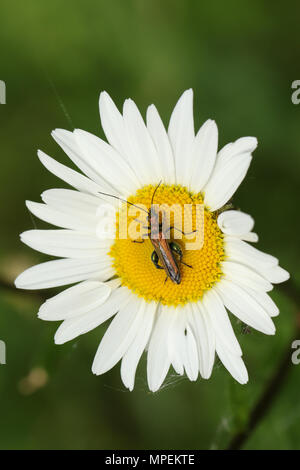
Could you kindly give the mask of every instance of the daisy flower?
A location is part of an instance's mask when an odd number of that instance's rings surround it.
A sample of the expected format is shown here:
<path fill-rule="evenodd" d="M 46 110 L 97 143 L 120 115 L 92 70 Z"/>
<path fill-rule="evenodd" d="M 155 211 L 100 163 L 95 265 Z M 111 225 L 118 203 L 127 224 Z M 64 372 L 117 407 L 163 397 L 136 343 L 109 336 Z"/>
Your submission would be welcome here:
<path fill-rule="evenodd" d="M 122 115 L 106 92 L 100 94 L 100 118 L 107 142 L 83 130 L 55 130 L 51 135 L 79 169 L 80 173 L 61 164 L 42 152 L 38 152 L 39 159 L 47 169 L 75 189 L 50 189 L 41 194 L 43 203 L 26 201 L 28 209 L 37 217 L 59 228 L 52 230 L 30 230 L 21 234 L 21 240 L 33 249 L 62 259 L 48 261 L 29 268 L 15 279 L 16 287 L 24 289 L 40 289 L 75 284 L 44 302 L 37 315 L 43 320 L 62 321 L 55 335 L 55 344 L 62 344 L 88 332 L 113 317 L 99 345 L 92 367 L 93 374 L 101 375 L 121 361 L 121 378 L 127 388 L 133 390 L 137 366 L 143 353 L 147 350 L 147 378 L 150 391 L 158 391 L 170 368 L 194 381 L 200 376 L 207 380 L 211 375 L 216 355 L 234 378 L 243 385 L 248 381 L 247 369 L 242 359 L 242 352 L 229 319 L 229 311 L 242 322 L 267 335 L 274 335 L 275 328 L 272 318 L 280 312 L 268 294 L 273 284 L 288 280 L 289 274 L 280 267 L 276 258 L 252 246 L 259 239 L 253 231 L 254 221 L 250 215 L 230 208 L 227 204 L 245 177 L 257 144 L 256 137 L 242 137 L 218 151 L 218 130 L 214 120 L 207 120 L 195 135 L 193 117 L 193 91 L 188 89 L 181 96 L 172 113 L 167 132 L 154 104 L 147 108 L 146 124 L 132 99 L 125 100 Z M 142 204 L 149 209 L 155 189 L 155 203 L 180 206 L 201 204 L 204 208 L 203 243 L 198 250 L 185 250 L 183 240 L 179 241 L 184 263 L 179 262 L 180 282 L 166 281 L 165 269 L 157 269 L 153 261 L 153 247 L 150 238 L 134 244 L 132 239 L 119 237 L 120 208 L 117 199 L 110 199 L 113 209 L 115 236 L 98 237 L 99 218 L 109 198 L 100 193 L 111 194 L 138 206 Z"/>

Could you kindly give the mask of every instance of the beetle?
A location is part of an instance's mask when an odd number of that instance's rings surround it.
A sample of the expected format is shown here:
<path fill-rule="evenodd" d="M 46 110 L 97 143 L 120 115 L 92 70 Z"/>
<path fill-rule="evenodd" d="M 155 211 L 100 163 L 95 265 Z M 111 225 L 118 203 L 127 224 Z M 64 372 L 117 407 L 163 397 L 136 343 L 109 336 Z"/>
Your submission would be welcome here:
<path fill-rule="evenodd" d="M 161 183 L 161 180 L 153 192 L 150 209 L 148 211 L 136 205 L 117 196 L 116 196 L 101 192 L 98 193 L 108 196 L 113 197 L 134 206 L 147 213 L 147 217 L 148 225 L 142 227 L 147 229 L 147 237 L 150 233 L 150 240 L 153 246 L 154 250 L 151 255 L 151 260 L 157 269 L 164 269 L 166 276 L 165 283 L 168 278 L 173 282 L 177 284 L 181 284 L 181 274 L 175 254 L 176 256 L 177 254 L 179 262 L 190 268 L 193 267 L 182 261 L 183 254 L 180 245 L 174 241 L 170 241 L 170 237 L 167 237 L 167 233 L 174 229 L 178 230 L 185 235 L 187 235 L 179 229 L 173 226 L 170 227 L 166 230 L 163 229 L 163 222 L 160 221 L 159 214 L 154 205 L 153 206 L 154 197 Z M 134 243 L 144 243 L 145 239 L 141 240 L 142 241 L 133 240 Z M 195 230 L 187 234 L 195 233 L 197 231 Z M 142 222 L 137 219 L 135 221 Z"/>

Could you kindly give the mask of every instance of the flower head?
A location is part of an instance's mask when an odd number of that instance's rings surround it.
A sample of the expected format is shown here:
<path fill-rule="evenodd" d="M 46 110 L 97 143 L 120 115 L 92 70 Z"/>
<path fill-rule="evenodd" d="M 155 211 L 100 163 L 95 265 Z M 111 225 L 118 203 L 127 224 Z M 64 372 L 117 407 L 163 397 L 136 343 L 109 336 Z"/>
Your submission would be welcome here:
<path fill-rule="evenodd" d="M 46 301 L 39 310 L 39 319 L 62 322 L 55 335 L 55 343 L 61 344 L 91 330 L 110 318 L 114 317 L 101 341 L 92 366 L 94 374 L 104 374 L 121 360 L 121 377 L 126 387 L 133 390 L 137 365 L 143 352 L 147 350 L 147 376 L 150 390 L 155 391 L 161 387 L 171 365 L 178 374 L 186 374 L 190 380 L 196 380 L 199 374 L 207 380 L 211 375 L 216 354 L 235 379 L 246 384 L 248 376 L 240 348 L 229 319 L 229 312 L 248 325 L 266 334 L 275 334 L 275 327 L 272 318 L 280 313 L 268 294 L 273 284 L 285 281 L 290 275 L 279 266 L 276 258 L 249 245 L 259 239 L 252 230 L 254 225 L 252 217 L 231 207 L 228 203 L 246 175 L 257 141 L 254 137 L 245 137 L 227 145 L 218 152 L 218 131 L 214 120 L 206 121 L 195 136 L 193 118 L 193 90 L 187 90 L 180 98 L 172 114 L 167 133 L 154 105 L 149 106 L 145 123 L 134 102 L 126 99 L 122 115 L 106 92 L 100 94 L 100 117 L 108 143 L 87 132 L 77 129 L 72 132 L 58 129 L 53 132 L 54 139 L 83 173 L 72 170 L 39 151 L 38 155 L 44 166 L 75 189 L 50 189 L 42 194 L 43 203 L 27 202 L 27 206 L 34 215 L 61 229 L 49 230 L 30 230 L 21 235 L 22 241 L 36 250 L 62 259 L 49 261 L 30 268 L 18 276 L 15 286 L 25 289 L 36 289 L 75 284 Z M 108 223 L 110 231 L 103 229 Z M 135 236 L 128 236 L 131 229 Z"/>

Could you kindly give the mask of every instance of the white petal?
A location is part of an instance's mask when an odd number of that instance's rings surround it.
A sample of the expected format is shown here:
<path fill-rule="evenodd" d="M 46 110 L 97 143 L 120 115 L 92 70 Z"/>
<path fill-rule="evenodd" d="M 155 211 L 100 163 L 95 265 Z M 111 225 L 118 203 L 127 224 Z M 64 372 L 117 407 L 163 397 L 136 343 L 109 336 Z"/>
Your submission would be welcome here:
<path fill-rule="evenodd" d="M 238 355 L 242 355 L 241 349 L 236 337 L 227 313 L 223 303 L 220 298 L 219 294 L 214 290 L 209 290 L 203 297 L 203 304 L 211 319 L 213 328 L 215 332 L 216 337 L 219 337 L 226 346 L 229 351 L 233 354 Z"/>
<path fill-rule="evenodd" d="M 55 209 L 65 213 L 74 215 L 78 218 L 87 219 L 88 223 L 95 219 L 97 212 L 103 201 L 98 196 L 94 196 L 73 190 L 65 189 L 51 189 L 43 192 L 41 195 L 43 202 Z"/>
<path fill-rule="evenodd" d="M 187 376 L 191 381 L 195 381 L 197 379 L 199 367 L 199 361 L 197 345 L 194 335 L 189 325 L 186 325 L 186 333 L 184 336 L 185 340 L 186 352 L 185 368 Z"/>
<path fill-rule="evenodd" d="M 123 356 L 135 338 L 141 325 L 145 308 L 144 302 L 136 296 L 131 295 L 131 301 L 120 309 L 118 314 L 114 317 L 101 341 L 94 359 L 92 370 L 94 374 L 99 375 L 104 373 L 111 369 Z"/>
<path fill-rule="evenodd" d="M 248 325 L 266 334 L 271 335 L 275 334 L 275 327 L 270 317 L 262 306 L 254 298 L 250 296 L 246 290 L 230 281 L 223 279 L 214 287 L 220 295 L 227 309 L 231 311 L 235 316 Z"/>
<path fill-rule="evenodd" d="M 104 283 L 97 281 L 86 281 L 69 288 L 51 298 L 47 299 L 41 306 L 38 313 L 38 317 L 44 320 L 57 321 L 75 317 L 84 314 L 102 304 L 107 300 L 111 293 L 112 289 L 117 287 L 120 282 L 116 283 L 112 286 L 111 281 Z"/>
<path fill-rule="evenodd" d="M 186 171 L 191 175 L 190 186 L 193 189 L 197 192 L 201 191 L 210 177 L 215 163 L 217 153 L 218 139 L 218 130 L 215 121 L 211 120 L 207 120 L 202 126 L 196 135 L 191 155 L 191 166 Z"/>
<path fill-rule="evenodd" d="M 236 262 L 230 261 L 225 261 L 221 263 L 222 267 L 221 268 L 225 278 L 232 281 L 237 284 L 261 291 L 269 291 L 273 288 L 272 284 L 263 277 L 251 269 L 251 268 Z"/>
<path fill-rule="evenodd" d="M 251 153 L 256 147 L 258 141 L 254 138 L 247 137 L 240 139 L 233 144 L 229 144 L 220 151 L 217 157 L 216 163 L 210 179 L 204 188 L 205 198 L 204 202 L 208 205 L 211 211 L 215 211 L 224 205 L 232 196 L 243 180 L 247 172 L 252 158 Z"/>
<path fill-rule="evenodd" d="M 275 284 L 279 283 L 284 282 L 290 278 L 290 274 L 284 269 L 279 266 L 274 266 L 271 268 L 269 268 L 265 270 L 261 271 L 261 274 L 269 281 Z"/>
<path fill-rule="evenodd" d="M 116 222 L 116 212 L 120 203 L 116 199 L 110 198 L 109 200 L 104 196 L 105 201 L 93 196 L 75 191 L 63 189 L 52 189 L 44 192 L 41 196 L 43 200 L 49 207 L 48 209 L 43 209 L 44 206 L 38 206 L 34 203 L 35 212 L 38 210 L 41 215 L 40 218 L 49 222 L 59 224 L 64 227 L 84 231 L 88 231 L 98 235 L 98 239 L 101 223 L 107 224 L 110 223 L 110 236 L 107 235 L 107 238 L 115 238 L 111 236 L 115 232 Z"/>
<path fill-rule="evenodd" d="M 217 160 L 216 165 L 224 164 L 229 161 L 234 157 L 242 154 L 246 154 L 251 153 L 256 149 L 257 145 L 257 139 L 254 137 L 243 137 L 238 139 L 234 142 L 226 145 L 219 151 Z"/>
<path fill-rule="evenodd" d="M 172 319 L 171 312 L 166 308 L 160 306 L 161 310 L 154 326 L 154 330 L 151 336 L 148 350 L 147 363 L 147 374 L 149 389 L 154 392 L 158 390 L 162 384 L 168 372 L 170 365 L 170 359 L 168 353 L 168 333 Z"/>
<path fill-rule="evenodd" d="M 193 93 L 192 88 L 184 92 L 178 101 L 172 113 L 168 129 L 168 133 L 175 158 L 175 164 L 176 182 L 179 184 L 188 185 L 190 181 L 191 157 L 191 153 L 194 142 L 195 135 L 194 132 L 193 107 Z"/>
<path fill-rule="evenodd" d="M 60 326 L 56 332 L 55 337 L 55 344 L 62 344 L 75 338 L 92 330 L 110 318 L 125 305 L 129 303 L 131 298 L 128 290 L 121 287 L 111 292 L 110 297 L 102 304 L 82 315 L 66 319 Z"/>
<path fill-rule="evenodd" d="M 191 308 L 190 310 L 189 304 L 187 307 L 170 308 L 168 309 L 171 315 L 172 321 L 170 325 L 168 336 L 168 352 L 172 366 L 178 374 L 183 375 L 184 369 L 189 379 L 193 381 L 197 379 L 199 368 L 199 360 L 196 340 L 190 324 L 194 322 L 190 315 Z"/>
<path fill-rule="evenodd" d="M 39 150 L 38 152 L 38 156 L 41 162 L 50 172 L 78 190 L 92 194 L 96 194 L 103 189 L 97 184 L 85 176 L 59 163 L 47 155 L 43 152 Z"/>
<path fill-rule="evenodd" d="M 134 387 L 135 375 L 138 364 L 141 356 L 147 345 L 153 326 L 155 313 L 157 308 L 156 302 L 147 303 L 142 299 L 143 307 L 143 313 L 141 313 L 143 317 L 138 331 L 133 341 L 124 355 L 122 359 L 121 368 L 121 377 L 124 384 L 131 392 Z"/>
<path fill-rule="evenodd" d="M 223 364 L 230 373 L 239 383 L 244 384 L 248 382 L 248 375 L 247 370 L 243 361 L 241 357 L 233 354 L 223 345 L 221 341 L 217 337 L 216 346 L 216 351 L 219 357 Z"/>
<path fill-rule="evenodd" d="M 211 321 L 209 314 L 204 307 L 201 301 L 197 302 L 199 303 L 191 304 L 192 310 L 192 320 L 190 325 L 192 329 L 197 343 L 199 359 L 199 368 L 202 378 L 208 379 L 211 375 L 214 362 L 215 354 L 215 336 Z"/>
<path fill-rule="evenodd" d="M 239 157 L 231 160 L 221 169 L 215 170 L 212 177 L 207 185 L 204 189 L 205 197 L 204 201 L 206 205 L 208 205 L 211 211 L 215 211 L 224 205 L 232 196 L 240 185 L 244 178 L 250 165 L 252 157 L 249 155 L 243 155 Z"/>
<path fill-rule="evenodd" d="M 163 124 L 163 123 L 155 106 L 152 105 L 147 108 L 147 127 L 149 132 L 156 147 L 157 152 L 160 160 L 161 171 L 161 175 L 163 182 L 170 184 L 175 184 L 175 165 L 174 158 L 168 135 Z"/>
<path fill-rule="evenodd" d="M 136 105 L 131 99 L 127 99 L 124 103 L 123 112 L 123 116 L 128 137 L 131 146 L 132 156 L 132 165 L 136 170 L 143 182 L 143 184 L 154 184 L 159 182 L 162 176 L 159 158 L 156 149 L 141 115 Z"/>
<path fill-rule="evenodd" d="M 52 207 L 45 204 L 33 202 L 34 201 L 26 201 L 26 205 L 30 212 L 40 219 L 51 224 L 56 226 L 61 227 L 68 229 L 87 231 L 92 233 L 96 233 L 96 225 L 97 221 L 96 217 L 87 216 L 83 218 L 79 215 L 64 212 L 59 209 L 55 209 Z"/>
<path fill-rule="evenodd" d="M 139 183 L 130 167 L 128 165 L 116 151 L 116 150 L 101 139 L 89 133 L 79 129 L 75 129 L 74 133 L 77 143 L 86 159 L 91 163 L 104 180 L 108 182 L 111 188 L 110 191 L 111 194 L 122 194 L 123 196 L 127 196 L 135 192 L 139 188 Z"/>
<path fill-rule="evenodd" d="M 18 276 L 15 282 L 16 287 L 24 289 L 38 289 L 47 288 L 70 284 L 90 279 L 97 279 L 103 281 L 107 280 L 114 275 L 114 270 L 106 261 L 78 259 L 62 259 L 45 262 L 29 268 Z"/>
<path fill-rule="evenodd" d="M 102 190 L 108 192 L 113 192 L 113 186 L 109 185 L 102 176 L 101 171 L 101 166 L 97 159 L 93 159 L 88 153 L 84 151 L 78 143 L 75 134 L 71 132 L 61 129 L 55 129 L 51 135 L 64 151 L 81 171 L 87 175 L 90 179 L 94 181 L 101 186 Z"/>
<path fill-rule="evenodd" d="M 101 240 L 95 235 L 90 233 L 71 230 L 30 230 L 20 234 L 21 241 L 36 250 L 54 256 L 70 258 L 92 258 L 106 257 L 110 246 L 110 242 Z"/>
<path fill-rule="evenodd" d="M 257 234 L 253 232 L 249 232 L 249 233 L 243 235 L 239 237 L 237 237 L 245 241 L 252 242 L 258 242 L 259 238 Z"/>
<path fill-rule="evenodd" d="M 130 144 L 128 138 L 123 118 L 121 114 L 118 110 L 113 101 L 110 97 L 105 91 L 100 94 L 99 104 L 101 123 L 105 134 L 108 141 L 129 163 L 132 161 Z"/>
<path fill-rule="evenodd" d="M 224 238 L 225 244 L 225 248 L 227 259 L 241 263 L 249 266 L 256 271 L 260 272 L 263 270 L 271 268 L 278 264 L 278 259 L 273 256 L 263 252 L 243 241 L 233 237 L 225 236 Z"/>
<path fill-rule="evenodd" d="M 170 324 L 168 335 L 168 354 L 170 358 L 171 363 L 177 374 L 184 375 L 185 350 L 186 346 L 185 341 L 185 334 L 184 334 L 186 323 L 186 317 L 184 309 L 180 308 L 168 307 L 172 320 Z"/>
<path fill-rule="evenodd" d="M 218 225 L 223 233 L 230 235 L 241 236 L 247 234 L 253 229 L 254 223 L 254 219 L 249 215 L 239 211 L 232 210 L 228 210 L 221 213 L 217 220 Z"/>
<path fill-rule="evenodd" d="M 254 290 L 250 288 L 245 288 L 245 289 L 262 307 L 270 316 L 270 317 L 274 317 L 278 315 L 279 314 L 279 310 L 277 306 L 268 294 L 264 292 Z"/>

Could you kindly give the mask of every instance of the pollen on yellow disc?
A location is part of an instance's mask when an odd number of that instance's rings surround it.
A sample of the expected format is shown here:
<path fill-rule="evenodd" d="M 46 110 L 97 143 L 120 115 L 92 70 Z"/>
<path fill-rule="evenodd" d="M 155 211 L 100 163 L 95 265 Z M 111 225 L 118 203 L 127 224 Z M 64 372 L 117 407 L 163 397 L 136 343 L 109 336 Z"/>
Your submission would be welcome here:
<path fill-rule="evenodd" d="M 216 215 L 203 206 L 203 197 L 200 193 L 196 194 L 189 192 L 186 188 L 179 185 L 162 185 L 156 190 L 154 203 L 159 205 L 166 204 L 182 210 L 188 205 L 193 208 L 191 214 L 192 230 L 200 230 L 196 225 L 196 213 L 194 209 L 197 205 L 202 205 L 203 209 L 202 225 L 203 243 L 200 249 L 186 249 L 192 237 L 182 235 L 182 239 L 178 239 L 180 235 L 179 230 L 170 230 L 170 241 L 174 240 L 181 247 L 183 255 L 182 261 L 192 267 L 182 264 L 176 254 L 174 255 L 181 273 L 181 283 L 177 284 L 168 279 L 164 270 L 156 268 L 151 259 L 154 248 L 149 237 L 142 242 L 142 236 L 147 233 L 146 213 L 135 208 L 136 214 L 131 215 L 125 204 L 123 208 L 126 214 L 128 226 L 137 217 L 140 223 L 141 233 L 135 240 L 143 243 L 134 243 L 131 237 L 119 239 L 121 214 L 117 216 L 117 234 L 109 254 L 113 259 L 113 266 L 123 285 L 128 287 L 132 291 L 148 301 L 158 301 L 166 305 L 183 305 L 188 302 L 193 302 L 199 300 L 205 291 L 211 288 L 221 277 L 221 262 L 224 258 L 223 236 L 217 224 Z M 127 200 L 139 206 L 151 207 L 151 201 L 155 186 L 147 185 L 139 190 Z M 176 227 L 177 214 L 175 209 L 171 219 L 171 226 Z M 182 224 L 182 230 L 186 229 Z"/>

